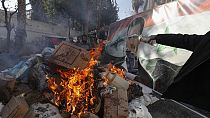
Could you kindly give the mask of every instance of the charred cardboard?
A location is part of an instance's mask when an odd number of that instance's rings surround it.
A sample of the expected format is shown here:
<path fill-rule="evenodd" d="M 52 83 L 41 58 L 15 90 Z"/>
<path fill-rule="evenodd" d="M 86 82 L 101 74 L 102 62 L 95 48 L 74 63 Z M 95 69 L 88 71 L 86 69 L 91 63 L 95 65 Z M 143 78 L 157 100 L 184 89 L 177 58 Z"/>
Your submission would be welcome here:
<path fill-rule="evenodd" d="M 121 89 L 117 89 L 115 92 L 114 90 L 112 94 L 109 94 L 105 95 L 104 100 L 104 118 L 127 118 L 128 116 L 128 103 L 127 90 Z"/>
<path fill-rule="evenodd" d="M 90 60 L 90 55 L 88 51 L 84 49 L 77 46 L 71 44 L 67 42 L 64 41 L 59 44 L 59 45 L 54 51 L 52 55 L 49 60 L 50 62 L 55 64 L 61 66 L 72 69 L 75 68 L 77 68 L 84 69 L 87 65 Z"/>
<path fill-rule="evenodd" d="M 24 118 L 24 116 L 28 113 L 29 109 L 29 107 L 24 98 L 22 97 L 12 97 L 10 100 L 2 110 L 2 118 Z"/>

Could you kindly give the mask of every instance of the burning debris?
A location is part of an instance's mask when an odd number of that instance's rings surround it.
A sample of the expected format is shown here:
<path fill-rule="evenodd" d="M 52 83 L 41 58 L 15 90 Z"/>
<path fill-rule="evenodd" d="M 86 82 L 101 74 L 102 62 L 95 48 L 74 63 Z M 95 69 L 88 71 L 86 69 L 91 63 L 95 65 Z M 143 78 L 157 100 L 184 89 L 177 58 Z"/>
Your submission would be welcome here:
<path fill-rule="evenodd" d="M 124 70 L 116 67 L 112 64 L 111 63 L 107 65 L 109 66 L 107 67 L 108 69 L 111 73 L 115 73 L 122 78 L 125 79 L 125 74 Z"/>
<path fill-rule="evenodd" d="M 102 44 L 98 47 L 89 51 L 83 49 L 63 41 L 56 49 L 45 48 L 41 54 L 34 55 L 26 61 L 22 61 L 12 68 L 6 69 L 0 73 L 0 103 L 0 109 L 2 109 L 0 115 L 3 118 L 17 117 L 20 118 L 32 118 L 36 117 L 40 118 L 44 117 L 59 118 L 97 118 L 101 117 L 106 118 L 135 118 L 139 117 L 146 118 L 144 117 L 150 118 L 155 115 L 155 111 L 150 113 L 151 107 L 148 111 L 147 106 L 154 103 L 159 100 L 155 95 L 153 90 L 139 83 L 126 80 L 125 71 L 121 68 L 111 64 L 106 65 L 102 65 L 100 56 L 104 45 Z"/>
<path fill-rule="evenodd" d="M 51 91 L 52 91 L 55 98 L 54 101 L 56 105 L 61 106 L 61 105 L 65 106 L 65 110 L 66 112 L 70 112 L 72 115 L 76 115 L 80 116 L 86 112 L 90 112 L 95 113 L 96 111 L 95 109 L 100 100 L 97 99 L 99 99 L 97 93 L 97 87 L 96 83 L 97 78 L 94 78 L 93 67 L 97 64 L 97 60 L 100 55 L 102 48 L 100 47 L 90 51 L 90 60 L 87 65 L 84 69 L 76 68 L 70 69 L 66 71 L 63 71 L 59 69 L 56 70 L 60 76 L 59 78 L 49 77 L 48 75 L 48 85 Z M 73 50 L 72 53 L 74 53 Z"/>
<path fill-rule="evenodd" d="M 129 114 L 128 100 L 134 99 L 143 95 L 141 91 L 141 87 L 131 84 L 129 87 L 129 83 L 126 79 L 124 70 L 117 67 L 111 64 L 105 65 L 101 65 L 99 59 L 104 45 L 100 44 L 97 48 L 88 51 L 73 45 L 63 41 L 56 49 L 45 49 L 41 55 L 36 55 L 24 62 L 22 62 L 14 67 L 3 72 L 0 80 L 7 80 L 4 86 L 6 89 L 5 95 L 9 94 L 4 102 L 6 105 L 3 109 L 4 112 L 10 102 L 16 98 L 11 96 L 21 97 L 22 101 L 28 105 L 26 112 L 25 110 L 23 116 L 31 117 L 35 116 L 40 117 L 47 117 L 51 115 L 53 117 L 75 117 L 92 118 L 102 117 L 106 118 L 115 117 L 120 117 L 127 118 Z M 11 114 L 15 112 L 15 109 L 10 109 Z M 8 77 L 12 78 L 14 81 L 9 81 Z"/>
<path fill-rule="evenodd" d="M 119 99 L 123 104 L 119 107 L 118 112 L 122 114 L 125 112 L 127 112 L 123 115 L 118 115 L 124 117 L 128 116 L 127 90 L 129 85 L 127 81 L 125 79 L 125 75 L 124 70 L 118 68 L 111 64 L 109 64 L 105 69 L 104 67 L 105 72 L 103 72 L 105 75 L 102 74 L 102 79 L 101 76 L 97 76 L 98 73 L 94 71 L 98 69 L 98 59 L 101 54 L 102 48 L 103 48 L 101 44 L 99 47 L 90 51 L 90 59 L 85 68 L 71 68 L 67 70 L 64 70 L 56 68 L 55 70 L 59 77 L 48 76 L 48 85 L 51 91 L 53 92 L 54 100 L 53 100 L 56 105 L 60 107 L 63 107 L 66 112 L 70 112 L 72 115 L 76 115 L 80 117 L 85 114 L 89 112 L 90 113 L 96 114 L 100 110 L 101 104 L 102 95 L 109 93 L 110 92 L 103 92 L 110 88 L 116 87 L 118 89 L 116 93 L 115 91 L 113 94 L 117 94 L 116 99 Z M 117 98 L 118 94 L 122 96 L 122 93 L 127 96 L 125 96 Z M 111 103 L 112 99 L 113 98 L 108 97 L 108 98 Z M 125 106 L 125 110 L 119 108 L 121 107 L 122 107 Z M 99 85 L 103 82 L 102 86 Z M 105 105 L 107 103 L 106 102 L 107 98 L 105 101 Z M 112 108 L 110 106 L 108 109 Z M 115 96 L 113 95 L 108 95 L 111 96 Z M 51 57 L 55 57 L 57 56 L 53 56 Z"/>

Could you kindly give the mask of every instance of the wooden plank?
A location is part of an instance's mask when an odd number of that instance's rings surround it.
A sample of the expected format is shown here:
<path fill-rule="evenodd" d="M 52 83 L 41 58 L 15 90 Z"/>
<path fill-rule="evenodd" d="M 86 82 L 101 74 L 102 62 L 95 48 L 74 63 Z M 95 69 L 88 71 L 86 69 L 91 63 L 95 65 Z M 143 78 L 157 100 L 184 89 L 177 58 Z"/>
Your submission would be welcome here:
<path fill-rule="evenodd" d="M 25 118 L 35 118 L 35 115 L 33 111 L 31 110 L 29 110 L 24 117 Z"/>
<path fill-rule="evenodd" d="M 24 117 L 29 110 L 29 107 L 24 98 L 20 97 L 12 97 L 10 100 L 3 109 L 2 112 L 2 118 L 24 118 Z"/>
<path fill-rule="evenodd" d="M 104 118 L 127 118 L 128 116 L 128 103 L 127 90 L 121 89 L 117 89 L 119 90 L 115 91 L 111 94 L 105 95 L 104 100 Z"/>
<path fill-rule="evenodd" d="M 118 117 L 121 118 L 127 118 L 128 116 L 128 103 L 127 90 L 119 89 L 118 90 L 118 97 L 120 105 L 119 103 L 118 108 Z"/>
<path fill-rule="evenodd" d="M 88 51 L 84 49 L 79 47 L 63 41 L 59 45 L 54 51 L 52 55 L 49 60 L 51 62 L 60 66 L 61 66 L 68 68 L 72 68 L 70 69 L 77 68 L 84 69 L 87 65 L 90 60 L 90 55 Z"/>
<path fill-rule="evenodd" d="M 109 94 L 105 95 L 104 100 L 104 118 L 118 118 L 117 114 L 118 110 L 116 109 L 119 107 L 117 107 L 119 103 L 117 103 L 118 98 L 117 100 L 118 94 L 117 96 L 117 91 L 115 91 L 111 94 Z"/>

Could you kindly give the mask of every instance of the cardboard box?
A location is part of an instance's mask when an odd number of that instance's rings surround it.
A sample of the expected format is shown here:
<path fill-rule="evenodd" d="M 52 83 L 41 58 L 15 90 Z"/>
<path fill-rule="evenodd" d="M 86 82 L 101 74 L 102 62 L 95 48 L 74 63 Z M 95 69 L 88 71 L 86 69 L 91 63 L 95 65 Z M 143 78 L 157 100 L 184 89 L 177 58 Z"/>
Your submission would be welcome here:
<path fill-rule="evenodd" d="M 35 118 L 35 115 L 33 111 L 31 110 L 29 110 L 24 117 L 25 118 Z"/>
<path fill-rule="evenodd" d="M 111 94 L 109 94 L 105 95 L 104 100 L 104 118 L 127 118 L 128 116 L 128 103 L 127 90 L 121 89 L 117 89 L 119 90 L 115 91 Z"/>
<path fill-rule="evenodd" d="M 24 117 L 27 113 L 29 111 L 29 107 L 24 98 L 22 97 L 12 97 L 10 100 L 2 110 L 2 118 L 24 118 Z"/>
<path fill-rule="evenodd" d="M 0 76 L 0 87 L 4 87 L 8 89 L 9 91 L 13 91 L 15 86 L 16 80 L 15 78 L 7 78 L 1 75 Z M 1 73 L 0 72 L 0 74 L 1 74 Z"/>
<path fill-rule="evenodd" d="M 79 47 L 63 41 L 59 45 L 54 51 L 52 55 L 49 60 L 51 62 L 60 66 L 62 66 L 68 68 L 72 68 L 70 69 L 77 68 L 84 69 L 87 65 L 90 60 L 90 56 L 89 52 L 84 49 Z"/>

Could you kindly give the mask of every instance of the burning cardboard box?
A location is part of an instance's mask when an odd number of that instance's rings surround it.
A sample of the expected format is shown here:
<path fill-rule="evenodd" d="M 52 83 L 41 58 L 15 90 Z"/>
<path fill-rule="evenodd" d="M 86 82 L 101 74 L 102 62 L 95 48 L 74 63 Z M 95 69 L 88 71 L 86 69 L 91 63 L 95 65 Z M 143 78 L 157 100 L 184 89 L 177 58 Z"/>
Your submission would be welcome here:
<path fill-rule="evenodd" d="M 54 51 L 49 61 L 60 66 L 61 66 L 68 68 L 72 68 L 70 69 L 77 68 L 84 69 L 87 65 L 90 60 L 90 56 L 89 52 L 84 49 L 77 46 L 71 44 L 67 42 L 63 42 L 59 44 L 59 45 Z"/>

